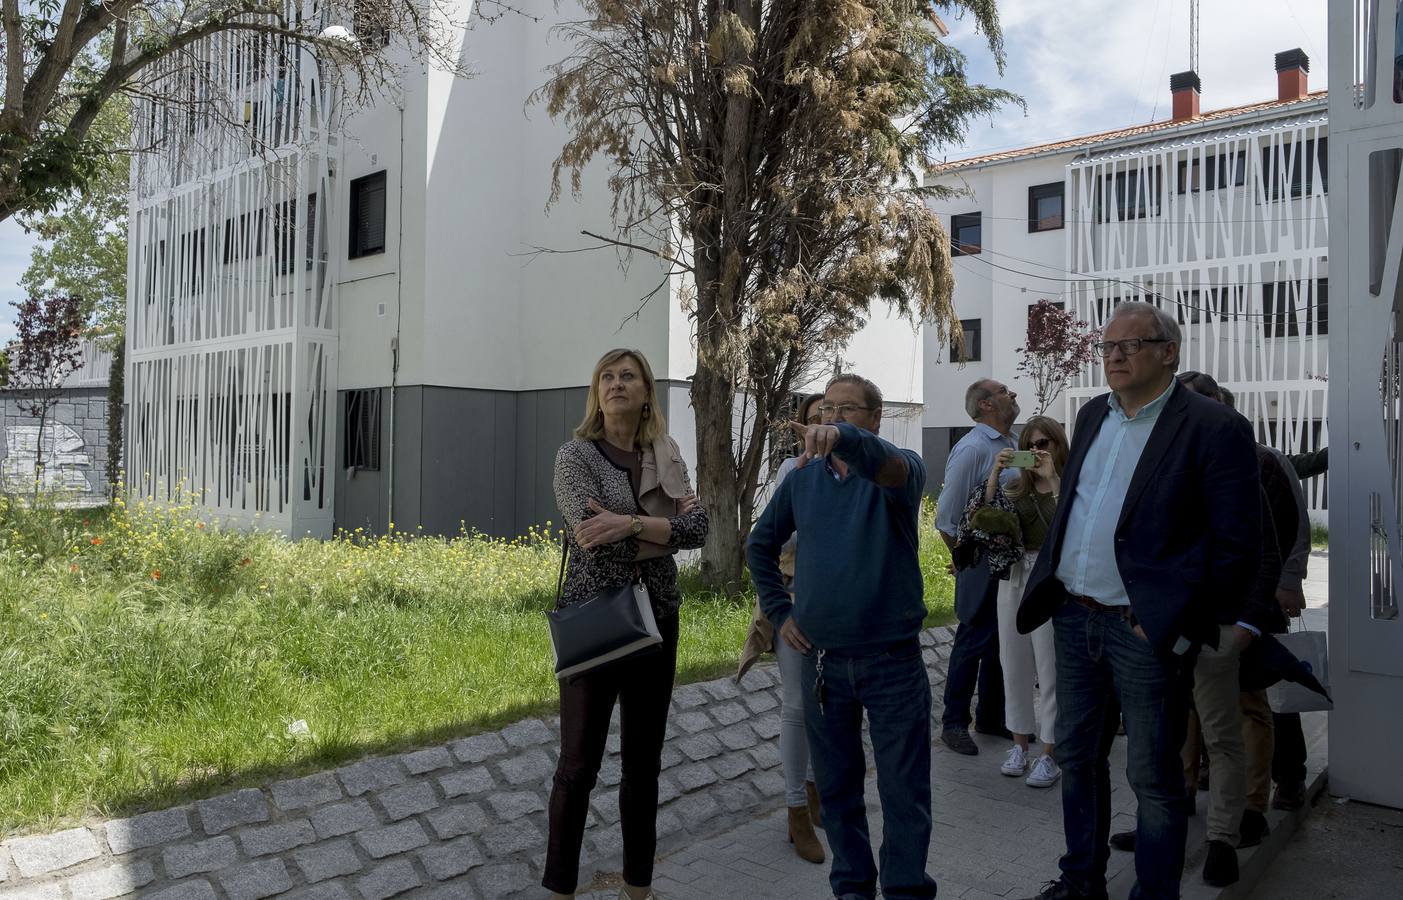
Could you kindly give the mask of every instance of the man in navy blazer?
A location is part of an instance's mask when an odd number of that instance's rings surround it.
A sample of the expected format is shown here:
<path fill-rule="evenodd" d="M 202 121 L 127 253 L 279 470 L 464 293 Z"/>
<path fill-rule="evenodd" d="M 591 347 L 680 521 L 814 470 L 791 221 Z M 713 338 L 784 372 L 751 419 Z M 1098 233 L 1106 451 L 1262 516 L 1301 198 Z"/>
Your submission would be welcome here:
<path fill-rule="evenodd" d="M 1026 588 L 1016 623 L 1023 634 L 1053 619 L 1058 677 L 1057 759 L 1061 767 L 1066 854 L 1060 859 L 1061 877 L 1038 895 L 1046 900 L 1104 899 L 1110 816 L 1109 752 L 1120 713 L 1127 734 L 1127 775 L 1138 802 L 1135 898 L 1178 898 L 1185 851 L 1188 805 L 1180 757 L 1194 660 L 1199 647 L 1218 645 L 1218 606 L 1236 604 L 1250 590 L 1261 553 L 1260 502 L 1254 437 L 1246 420 L 1231 409 L 1184 389 L 1175 379 L 1182 333 L 1174 317 L 1145 302 L 1125 302 L 1116 307 L 1097 346 L 1111 393 L 1093 398 L 1080 410 L 1061 482 L 1061 501 Z"/>

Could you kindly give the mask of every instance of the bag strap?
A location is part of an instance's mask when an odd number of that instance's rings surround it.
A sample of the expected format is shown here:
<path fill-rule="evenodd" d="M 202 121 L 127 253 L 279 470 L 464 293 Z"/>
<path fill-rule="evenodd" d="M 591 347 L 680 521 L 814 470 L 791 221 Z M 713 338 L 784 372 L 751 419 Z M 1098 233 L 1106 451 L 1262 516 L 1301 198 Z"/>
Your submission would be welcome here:
<path fill-rule="evenodd" d="M 556 598 L 557 606 L 562 597 L 563 583 L 563 577 L 565 573 L 569 547 L 566 532 L 562 529 L 562 559 L 560 567 L 557 585 Z"/>

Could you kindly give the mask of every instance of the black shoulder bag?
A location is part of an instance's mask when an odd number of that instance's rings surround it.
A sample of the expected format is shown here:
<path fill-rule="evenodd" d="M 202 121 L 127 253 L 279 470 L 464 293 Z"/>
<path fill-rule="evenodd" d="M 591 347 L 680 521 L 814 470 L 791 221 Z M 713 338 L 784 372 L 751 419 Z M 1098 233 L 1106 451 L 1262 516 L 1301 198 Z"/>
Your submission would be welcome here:
<path fill-rule="evenodd" d="M 661 644 L 663 640 L 657 625 L 648 592 L 635 568 L 635 580 L 619 586 L 601 589 L 585 600 L 548 611 L 548 616 L 554 654 L 554 671 L 559 680 L 591 671 Z M 556 597 L 557 605 L 562 598 L 563 581 L 569 549 L 568 540 L 562 535 L 562 559 Z"/>

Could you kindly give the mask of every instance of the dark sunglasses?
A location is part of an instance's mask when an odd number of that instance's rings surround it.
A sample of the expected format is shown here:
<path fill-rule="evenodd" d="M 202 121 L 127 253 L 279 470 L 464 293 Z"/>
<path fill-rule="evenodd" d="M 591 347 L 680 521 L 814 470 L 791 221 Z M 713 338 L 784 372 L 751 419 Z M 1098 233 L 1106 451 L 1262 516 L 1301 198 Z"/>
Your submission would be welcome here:
<path fill-rule="evenodd" d="M 1052 445 L 1052 440 L 1049 438 L 1043 437 L 1030 442 L 1031 448 L 1043 451 L 1048 450 Z"/>

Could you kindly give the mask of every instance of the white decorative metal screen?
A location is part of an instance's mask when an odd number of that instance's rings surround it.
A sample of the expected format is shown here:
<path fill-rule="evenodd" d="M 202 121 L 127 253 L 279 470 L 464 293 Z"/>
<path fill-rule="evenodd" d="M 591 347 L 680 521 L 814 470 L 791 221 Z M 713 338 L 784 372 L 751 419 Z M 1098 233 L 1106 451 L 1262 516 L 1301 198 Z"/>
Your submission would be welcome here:
<path fill-rule="evenodd" d="M 135 113 L 137 146 L 155 148 L 134 161 L 129 251 L 127 418 L 127 483 L 130 496 L 160 503 L 192 502 L 219 518 L 282 529 L 291 534 L 330 534 L 332 518 L 336 329 L 334 280 L 327 251 L 327 223 L 336 206 L 332 174 L 337 143 L 324 124 L 329 92 L 312 54 L 290 43 L 267 35 L 225 34 L 196 45 L 157 76 L 174 90 L 175 104 L 139 103 Z"/>

